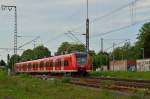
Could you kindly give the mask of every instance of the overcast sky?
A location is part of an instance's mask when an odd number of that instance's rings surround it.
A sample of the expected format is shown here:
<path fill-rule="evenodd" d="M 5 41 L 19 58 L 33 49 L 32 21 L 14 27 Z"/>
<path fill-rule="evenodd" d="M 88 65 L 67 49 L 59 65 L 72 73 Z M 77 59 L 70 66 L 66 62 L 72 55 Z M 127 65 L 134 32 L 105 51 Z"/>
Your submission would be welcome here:
<path fill-rule="evenodd" d="M 68 37 L 65 33 L 66 33 L 72 29 L 78 39 L 84 43 L 85 43 L 85 37 L 81 34 L 85 33 L 86 6 L 86 0 L 20 0 L 16 1 L 12 0 L 0 0 L 0 5 L 17 5 L 18 23 L 18 36 L 32 36 L 30 37 L 22 38 L 18 38 L 18 46 L 19 46 L 35 38 L 36 36 L 40 36 L 40 39 L 37 40 L 36 45 L 43 44 L 50 49 L 53 53 L 57 51 L 58 46 L 65 41 L 71 42 L 75 42 L 73 39 Z M 134 6 L 129 6 L 117 12 L 110 15 L 106 16 L 101 19 L 100 17 L 105 15 L 110 12 L 136 0 L 89 0 L 89 7 L 90 29 L 90 49 L 95 50 L 97 53 L 100 49 L 100 39 L 104 37 L 104 50 L 112 46 L 113 42 L 117 44 L 119 42 L 123 42 L 120 40 L 111 40 L 114 39 L 129 39 L 132 44 L 136 41 L 137 34 L 144 22 L 148 22 L 150 18 L 150 0 L 141 0 L 137 2 Z M 0 48 L 13 48 L 13 42 L 14 20 L 14 11 L 2 11 L 0 8 Z M 142 21 L 140 20 L 147 20 L 140 23 L 125 29 L 105 35 L 101 36 L 103 33 L 129 25 L 130 25 L 134 22 Z M 13 51 L 0 50 L 0 59 L 7 55 L 7 53 L 13 54 Z M 33 48 L 34 44 L 32 43 L 22 48 L 24 49 Z M 133 12 L 133 18 L 132 15 L 132 10 Z M 18 52 L 21 54 L 21 51 Z M 97 21 L 92 21 L 95 20 Z M 120 46 L 122 45 L 117 45 Z"/>

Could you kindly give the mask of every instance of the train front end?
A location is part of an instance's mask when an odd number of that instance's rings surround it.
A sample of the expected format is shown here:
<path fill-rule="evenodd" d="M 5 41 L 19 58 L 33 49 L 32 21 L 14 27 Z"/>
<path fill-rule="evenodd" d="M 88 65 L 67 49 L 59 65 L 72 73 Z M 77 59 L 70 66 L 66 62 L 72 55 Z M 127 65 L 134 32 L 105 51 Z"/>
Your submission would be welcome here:
<path fill-rule="evenodd" d="M 85 75 L 89 72 L 91 71 L 91 65 L 90 58 L 89 54 L 85 53 L 75 53 L 76 62 L 76 66 L 77 66 L 78 73 Z"/>

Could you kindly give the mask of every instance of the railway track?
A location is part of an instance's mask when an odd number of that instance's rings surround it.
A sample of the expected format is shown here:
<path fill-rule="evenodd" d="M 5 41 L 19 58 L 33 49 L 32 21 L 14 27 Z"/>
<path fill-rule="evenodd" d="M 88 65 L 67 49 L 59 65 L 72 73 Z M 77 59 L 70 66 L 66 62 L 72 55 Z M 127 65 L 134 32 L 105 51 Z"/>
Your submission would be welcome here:
<path fill-rule="evenodd" d="M 142 89 L 147 91 L 149 95 L 150 93 L 150 80 L 143 80 L 127 79 L 119 78 L 103 77 L 82 77 L 84 78 L 78 77 L 70 77 L 72 78 L 68 78 L 70 83 L 72 84 L 84 86 L 88 87 L 97 88 L 104 88 L 118 91 L 118 90 L 122 92 L 133 92 L 137 90 L 138 89 Z M 62 79 L 65 77 L 61 76 L 47 76 L 47 78 L 45 79 L 52 78 Z"/>
<path fill-rule="evenodd" d="M 147 90 L 150 95 L 150 80 L 137 80 L 129 79 L 113 78 L 94 78 L 90 77 L 92 78 L 72 78 L 70 79 L 70 83 L 78 85 L 86 86 L 90 87 L 99 88 L 105 88 L 114 90 L 125 91 L 134 91 L 138 89 L 142 89 Z"/>

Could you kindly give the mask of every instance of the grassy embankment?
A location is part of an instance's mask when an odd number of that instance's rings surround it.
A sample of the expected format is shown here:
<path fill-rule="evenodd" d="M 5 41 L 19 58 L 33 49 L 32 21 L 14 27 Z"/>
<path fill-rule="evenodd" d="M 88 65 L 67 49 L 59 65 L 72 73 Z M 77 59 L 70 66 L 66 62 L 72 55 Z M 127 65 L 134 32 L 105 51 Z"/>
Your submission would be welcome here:
<path fill-rule="evenodd" d="M 42 80 L 35 78 L 27 76 L 6 76 L 6 73 L 0 71 L 0 99 L 128 99 L 139 99 L 137 98 L 139 97 L 135 96 L 130 97 L 118 95 L 120 94 L 110 92 L 104 89 L 98 89 L 88 88 L 72 85 L 68 83 L 64 82 L 67 80 L 61 81 L 63 80 Z M 141 99 L 143 98 L 138 98 Z"/>
<path fill-rule="evenodd" d="M 91 71 L 90 76 L 99 77 L 113 77 L 126 78 L 137 79 L 141 79 L 150 80 L 150 72 L 127 72 L 119 71 L 115 72 L 109 71 L 101 71 L 99 72 L 92 72 Z"/>

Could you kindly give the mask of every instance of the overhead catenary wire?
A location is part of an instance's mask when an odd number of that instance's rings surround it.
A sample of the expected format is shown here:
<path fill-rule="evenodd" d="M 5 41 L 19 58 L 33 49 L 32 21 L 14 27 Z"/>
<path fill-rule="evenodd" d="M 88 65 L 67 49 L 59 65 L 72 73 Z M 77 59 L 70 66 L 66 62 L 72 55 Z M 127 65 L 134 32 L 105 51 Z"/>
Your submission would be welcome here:
<path fill-rule="evenodd" d="M 85 44 L 80 40 L 71 32 L 69 32 L 78 42 L 85 46 Z"/>
<path fill-rule="evenodd" d="M 100 17 L 98 17 L 91 21 L 91 22 L 95 23 L 94 22 L 102 19 L 112 15 L 113 14 L 119 11 L 120 11 L 125 8 L 136 2 L 140 1 L 144 1 L 142 0 L 136 0 L 134 1 L 133 1 L 116 9 Z M 109 32 L 113 32 L 117 31 L 131 27 L 133 24 L 130 25 L 121 27 L 121 28 L 116 29 L 109 31 L 108 32 L 109 35 Z M 83 33 L 78 32 L 74 32 L 76 30 L 80 28 L 82 26 L 77 26 L 79 27 L 69 30 L 71 31 L 75 33 L 79 33 L 80 35 Z M 64 33 L 57 36 L 58 37 L 65 34 L 66 36 L 66 33 Z M 51 41 L 52 41 L 54 40 L 50 40 L 44 43 L 47 43 Z M 107 33 L 104 33 L 105 36 Z M 101 35 L 103 35 L 102 33 Z M 136 22 L 135 21 L 135 23 L 136 23 Z M 98 33 L 98 35 L 99 35 L 99 34 Z M 71 38 L 71 37 L 70 36 L 70 38 Z"/>
<path fill-rule="evenodd" d="M 150 20 L 150 18 L 148 19 L 146 19 L 138 21 L 133 24 L 130 24 L 116 29 L 111 30 L 107 32 L 101 33 L 91 36 L 91 38 L 95 38 L 101 36 L 102 36 L 115 32 L 120 31 L 124 29 L 126 29 L 135 25 L 142 23 L 142 22 Z"/>
<path fill-rule="evenodd" d="M 89 22 L 92 23 L 93 23 L 108 17 L 114 14 L 115 13 L 116 13 L 124 9 L 125 8 L 126 8 L 132 5 L 132 4 L 136 5 L 135 4 L 140 1 L 145 1 L 143 0 L 137 0 L 133 1 L 120 7 L 113 10 L 109 12 L 102 16 L 98 17 L 97 17 Z M 82 25 L 81 25 L 77 26 L 77 27 L 70 30 L 71 31 L 75 31 L 81 28 Z"/>
<path fill-rule="evenodd" d="M 53 43 L 51 42 L 58 40 L 58 38 L 62 37 L 67 34 L 64 33 L 62 33 L 57 35 L 52 39 L 50 39 L 44 42 L 44 44 L 51 43 L 49 42 Z"/>
<path fill-rule="evenodd" d="M 70 33 L 64 33 L 70 38 L 72 38 L 70 39 L 76 42 L 78 42 L 78 40 L 77 40 L 70 35 Z"/>
<path fill-rule="evenodd" d="M 17 48 L 19 49 L 31 43 L 32 42 L 33 42 L 40 38 L 40 36 L 38 36 L 32 40 L 27 42 Z"/>
<path fill-rule="evenodd" d="M 128 41 L 129 40 L 125 40 L 118 43 L 115 43 L 115 46 L 116 46 Z M 108 48 L 104 49 L 106 51 L 112 49 L 114 46 L 114 45 Z"/>
<path fill-rule="evenodd" d="M 7 50 L 12 51 L 15 49 L 13 48 L 0 48 L 0 50 L 6 50 L 9 51 Z M 25 50 L 23 49 L 19 49 L 21 48 L 17 49 L 18 50 Z"/>

